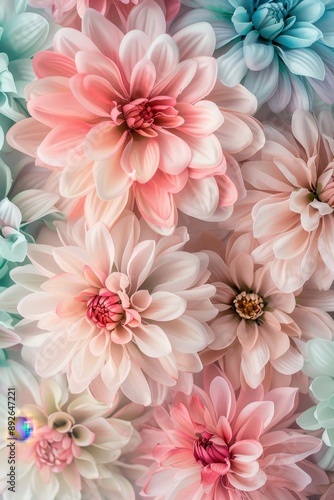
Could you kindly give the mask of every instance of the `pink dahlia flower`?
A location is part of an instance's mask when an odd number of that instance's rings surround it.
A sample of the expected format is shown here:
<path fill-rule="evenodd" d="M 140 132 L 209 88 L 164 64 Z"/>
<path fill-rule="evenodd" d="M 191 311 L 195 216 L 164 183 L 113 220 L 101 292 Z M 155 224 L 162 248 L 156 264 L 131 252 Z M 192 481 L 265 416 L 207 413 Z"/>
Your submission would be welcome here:
<path fill-rule="evenodd" d="M 254 153 L 262 145 L 263 137 L 260 125 L 248 115 L 256 109 L 255 97 L 240 86 L 230 90 L 217 81 L 217 61 L 212 55 L 215 45 L 214 31 L 209 24 L 200 23 L 180 31 L 172 37 L 166 34 L 166 22 L 163 12 L 153 0 L 145 0 L 132 9 L 127 21 L 126 34 L 96 11 L 89 9 L 84 15 L 81 32 L 68 28 L 58 31 L 54 39 L 54 52 L 41 51 L 34 59 L 33 64 L 37 78 L 27 90 L 28 109 L 32 116 L 11 129 L 7 138 L 12 146 L 36 158 L 38 163 L 47 167 L 61 170 L 59 189 L 62 196 L 73 198 L 86 197 L 85 212 L 90 212 L 91 197 L 112 201 L 110 210 L 119 213 L 120 201 L 133 196 L 139 211 L 146 221 L 160 231 L 172 231 L 177 222 L 177 209 L 200 219 L 227 218 L 242 186 L 238 165 L 233 158 L 223 156 L 222 146 L 234 143 L 226 149 L 235 153 L 249 149 Z"/>
<path fill-rule="evenodd" d="M 321 292 L 319 298 L 316 290 L 311 290 L 312 298 L 304 291 L 306 306 L 303 299 L 303 293 L 286 293 L 277 288 L 271 277 L 269 263 L 264 265 L 256 264 L 250 253 L 257 246 L 249 232 L 239 236 L 237 232 L 227 239 L 226 246 L 213 237 L 204 236 L 202 246 L 211 250 L 206 252 L 210 259 L 209 270 L 211 271 L 210 282 L 216 287 L 216 294 L 212 301 L 220 314 L 209 324 L 215 335 L 215 339 L 202 354 L 202 361 L 206 364 L 218 360 L 221 367 L 227 375 L 235 389 L 241 385 L 246 390 L 247 386 L 254 388 L 263 383 L 266 389 L 279 386 L 288 386 L 292 383 L 307 392 L 308 388 L 308 378 L 300 373 L 304 360 L 303 355 L 306 343 L 310 339 L 318 337 L 331 339 L 334 328 L 334 321 L 325 311 L 317 308 L 323 299 Z M 326 307 L 334 305 L 333 297 L 331 293 L 325 302 Z"/>
<path fill-rule="evenodd" d="M 197 353 L 212 341 L 212 330 L 205 324 L 218 313 L 209 300 L 215 293 L 215 287 L 206 283 L 209 274 L 207 270 L 208 258 L 204 253 L 191 254 L 181 250 L 187 239 L 186 228 L 178 228 L 173 236 L 159 237 L 144 224 L 140 224 L 131 213 L 120 220 L 109 233 L 104 224 L 98 223 L 86 232 L 82 220 L 70 229 L 71 235 L 60 233 L 64 245 L 58 247 L 42 244 L 29 245 L 28 256 L 33 264 L 13 271 L 12 277 L 18 284 L 6 290 L 0 300 L 11 309 L 19 299 L 18 311 L 26 319 L 17 325 L 23 344 L 38 347 L 35 369 L 42 376 L 50 376 L 66 369 L 71 392 L 80 392 L 88 386 L 97 398 L 110 404 L 119 387 L 129 399 L 147 406 L 158 391 L 156 385 L 174 386 L 182 372 L 198 372 L 203 368 Z"/>
<path fill-rule="evenodd" d="M 87 392 L 74 396 L 68 392 L 65 376 L 43 380 L 33 398 L 28 402 L 16 408 L 16 417 L 23 416 L 29 419 L 32 430 L 30 437 L 23 441 L 16 442 L 16 484 L 15 495 L 19 498 L 26 498 L 40 500 L 44 499 L 53 500 L 63 498 L 81 499 L 85 490 L 89 491 L 97 481 L 102 479 L 109 484 L 109 498 L 118 498 L 124 500 L 134 500 L 135 496 L 132 486 L 122 474 L 117 465 L 120 461 L 122 450 L 138 444 L 138 437 L 130 422 L 110 416 L 110 408 L 99 403 Z M 0 449 L 0 463 L 7 463 L 8 449 L 6 445 Z M 7 405 L 1 405 L 2 422 L 7 421 Z M 6 488 L 1 498 L 9 500 L 13 493 Z M 2 467 L 0 475 L 2 481 L 9 467 Z M 21 397 L 19 385 L 18 389 L 19 401 Z M 100 496 L 94 498 L 101 500 Z"/>
<path fill-rule="evenodd" d="M 291 131 L 287 125 L 265 127 L 267 141 L 262 151 L 251 161 L 244 164 L 242 168 L 242 175 L 249 188 L 248 194 L 236 211 L 241 222 L 238 226 L 238 230 L 243 230 L 250 221 L 246 214 L 252 213 L 253 223 L 253 235 L 262 243 L 252 253 L 257 262 L 270 262 L 271 275 L 276 285 L 285 292 L 295 291 L 313 276 L 319 288 L 329 289 L 334 277 L 334 161 L 334 122 L 332 114 L 328 111 L 321 111 L 317 120 L 307 112 L 300 110 L 295 112 L 292 118 Z"/>
<path fill-rule="evenodd" d="M 88 8 L 93 8 L 108 18 L 112 20 L 119 18 L 121 25 L 126 20 L 132 8 L 143 0 L 27 0 L 28 5 L 37 8 L 50 9 L 53 17 L 55 21 L 63 26 L 69 26 L 76 27 L 80 26 L 81 19 Z M 166 16 L 167 21 L 173 20 L 180 8 L 180 0 L 155 0 L 163 10 Z"/>
<path fill-rule="evenodd" d="M 159 406 L 154 410 L 155 424 L 144 427 L 141 433 L 143 440 L 142 448 L 146 458 L 152 455 L 152 464 L 144 480 L 143 493 L 158 500 L 184 499 L 201 500 L 258 500 L 279 499 L 292 500 L 305 497 L 301 493 L 312 481 L 312 485 L 328 482 L 326 474 L 305 458 L 320 449 L 321 443 L 319 439 L 290 428 L 291 417 L 296 407 L 297 389 L 287 387 L 274 389 L 265 393 L 261 385 L 255 390 L 241 391 L 237 398 L 231 385 L 220 371 L 213 366 L 204 373 L 204 390 L 194 385 L 192 396 L 177 394 L 168 409 Z"/>

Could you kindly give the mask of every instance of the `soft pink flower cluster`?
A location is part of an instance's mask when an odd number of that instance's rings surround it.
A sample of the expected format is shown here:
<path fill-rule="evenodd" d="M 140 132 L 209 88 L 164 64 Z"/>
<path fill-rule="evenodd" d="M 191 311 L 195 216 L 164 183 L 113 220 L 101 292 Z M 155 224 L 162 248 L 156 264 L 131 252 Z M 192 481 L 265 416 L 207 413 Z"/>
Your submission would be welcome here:
<path fill-rule="evenodd" d="M 179 20 L 202 1 L 182 0 L 28 0 L 29 9 L 41 13 L 54 30 L 52 50 L 37 52 L 28 68 L 35 76 L 24 90 L 28 117 L 10 126 L 0 164 L 5 185 L 0 190 L 0 280 L 0 492 L 4 500 L 12 498 L 11 481 L 7 481 L 8 439 L 16 435 L 17 461 L 16 493 L 21 500 L 136 500 L 300 500 L 333 498 L 332 459 L 334 451 L 322 442 L 319 426 L 309 431 L 299 428 L 295 419 L 314 404 L 307 393 L 311 379 L 319 375 L 308 355 L 308 340 L 333 341 L 334 270 L 334 114 L 323 103 L 313 112 L 301 109 L 290 115 L 272 116 L 242 84 L 227 88 L 218 77 L 217 27 L 209 11 L 197 9 L 198 22 L 176 32 Z M 320 377 L 324 387 L 318 407 L 327 428 L 334 428 L 332 377 Z M 18 399 L 12 416 L 16 433 L 7 426 L 10 407 L 6 400 L 8 388 L 17 388 Z M 283 2 L 260 2 L 259 12 L 284 12 Z M 19 441 L 18 419 L 28 418 L 32 434 Z M 232 19 L 247 30 L 247 14 L 240 5 Z M 12 257 L 24 241 L 24 251 L 17 262 Z M 224 5 L 228 14 L 236 2 L 210 2 Z M 305 1 L 307 13 L 313 2 Z"/>

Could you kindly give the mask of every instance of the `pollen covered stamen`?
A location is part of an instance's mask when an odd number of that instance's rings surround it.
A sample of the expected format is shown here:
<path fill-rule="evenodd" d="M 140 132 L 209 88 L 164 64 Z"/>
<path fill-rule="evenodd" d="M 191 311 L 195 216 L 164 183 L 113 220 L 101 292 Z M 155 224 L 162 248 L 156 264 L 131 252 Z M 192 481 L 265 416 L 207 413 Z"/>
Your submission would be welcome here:
<path fill-rule="evenodd" d="M 243 291 L 237 295 L 233 301 L 234 306 L 236 311 L 241 318 L 246 319 L 256 320 L 258 318 L 263 315 L 264 311 L 263 312 L 264 304 L 263 299 L 255 293 L 250 293 Z"/>
<path fill-rule="evenodd" d="M 110 292 L 106 295 L 96 295 L 90 298 L 87 303 L 87 307 L 86 316 L 88 320 L 92 321 L 100 328 L 105 328 L 109 330 L 115 329 L 124 316 L 124 309 L 118 294 Z"/>

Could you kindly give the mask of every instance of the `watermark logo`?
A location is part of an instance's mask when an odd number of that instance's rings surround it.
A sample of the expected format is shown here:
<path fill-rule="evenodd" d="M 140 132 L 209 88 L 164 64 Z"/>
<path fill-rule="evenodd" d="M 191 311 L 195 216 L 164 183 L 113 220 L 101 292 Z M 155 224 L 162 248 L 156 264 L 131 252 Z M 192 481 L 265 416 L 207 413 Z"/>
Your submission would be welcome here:
<path fill-rule="evenodd" d="M 14 437 L 19 441 L 26 441 L 32 434 L 34 429 L 32 420 L 30 418 L 23 416 L 19 416 L 15 418 L 15 429 L 13 433 L 13 437 Z"/>

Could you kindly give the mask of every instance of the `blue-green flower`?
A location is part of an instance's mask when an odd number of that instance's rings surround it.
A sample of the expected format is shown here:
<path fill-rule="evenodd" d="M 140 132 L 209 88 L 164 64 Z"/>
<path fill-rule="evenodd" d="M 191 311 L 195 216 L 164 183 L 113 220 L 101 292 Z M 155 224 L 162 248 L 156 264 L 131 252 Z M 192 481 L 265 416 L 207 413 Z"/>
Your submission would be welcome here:
<path fill-rule="evenodd" d="M 309 341 L 307 345 L 307 371 L 311 374 L 316 375 L 310 386 L 310 391 L 317 403 L 313 406 L 304 412 L 297 418 L 297 422 L 300 427 L 311 431 L 323 429 L 323 440 L 327 446 L 334 447 L 334 341 L 316 338 Z"/>
<path fill-rule="evenodd" d="M 52 193 L 36 189 L 28 189 L 17 193 L 13 196 L 11 191 L 12 181 L 11 172 L 7 165 L 0 159 L 0 293 L 13 284 L 13 282 L 10 277 L 10 271 L 16 267 L 25 264 L 27 252 L 27 246 L 29 242 L 34 242 L 33 233 L 33 225 L 40 221 L 43 221 L 52 227 L 52 222 L 61 217 L 55 205 L 59 197 Z M 20 317 L 14 313 L 9 314 L 1 310 L 1 302 L 0 305 L 0 341 L 1 339 L 1 327 L 12 328 Z"/>
<path fill-rule="evenodd" d="M 32 67 L 32 57 L 36 52 L 48 48 L 52 45 L 52 41 L 56 26 L 49 23 L 46 19 L 36 12 L 26 12 L 26 0 L 2 0 L 0 4 L 0 150 L 4 147 L 5 135 L 12 124 L 28 116 L 24 94 L 24 87 L 34 79 L 34 73 Z"/>
<path fill-rule="evenodd" d="M 267 0 L 180 0 L 184 5 L 193 8 L 176 20 L 173 29 L 178 30 L 183 27 L 201 21 L 209 22 L 215 30 L 218 50 L 219 76 L 225 85 L 233 86 L 241 82 L 257 97 L 259 106 L 268 101 L 269 106 L 275 113 L 286 109 L 291 112 L 300 107 L 307 109 L 312 106 L 313 90 L 328 104 L 334 103 L 334 2 L 326 0 L 285 0 L 281 1 Z"/>

